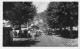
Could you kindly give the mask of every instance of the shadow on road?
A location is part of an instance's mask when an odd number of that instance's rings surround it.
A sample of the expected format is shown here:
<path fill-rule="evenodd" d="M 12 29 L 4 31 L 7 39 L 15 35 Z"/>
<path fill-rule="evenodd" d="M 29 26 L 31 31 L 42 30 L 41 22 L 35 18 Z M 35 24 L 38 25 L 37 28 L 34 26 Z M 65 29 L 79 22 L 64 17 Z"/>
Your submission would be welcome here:
<path fill-rule="evenodd" d="M 78 31 L 72 31 L 72 33 L 69 32 L 71 31 L 65 30 L 58 30 L 56 31 L 52 31 L 52 35 L 57 35 L 59 37 L 72 39 L 78 38 Z M 51 36 L 51 35 L 50 34 L 50 36 Z"/>
<path fill-rule="evenodd" d="M 5 45 L 11 47 L 21 47 L 22 46 L 23 47 L 27 47 L 25 46 L 30 47 L 32 45 L 36 45 L 34 44 L 41 42 L 39 41 L 31 41 L 28 40 L 24 41 L 15 41 L 9 45 Z M 4 47 L 5 47 L 5 46 L 4 45 Z"/>

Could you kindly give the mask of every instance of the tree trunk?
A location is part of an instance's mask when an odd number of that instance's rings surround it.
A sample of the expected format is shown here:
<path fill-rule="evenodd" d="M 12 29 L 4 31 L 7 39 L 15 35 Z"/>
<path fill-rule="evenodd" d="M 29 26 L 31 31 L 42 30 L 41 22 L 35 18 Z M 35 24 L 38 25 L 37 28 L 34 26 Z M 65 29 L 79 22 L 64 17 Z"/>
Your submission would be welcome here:
<path fill-rule="evenodd" d="M 19 30 L 21 30 L 21 25 L 19 23 Z"/>
<path fill-rule="evenodd" d="M 70 38 L 73 38 L 72 27 L 71 25 L 70 30 Z"/>
<path fill-rule="evenodd" d="M 28 21 L 27 23 L 27 29 L 28 27 Z"/>

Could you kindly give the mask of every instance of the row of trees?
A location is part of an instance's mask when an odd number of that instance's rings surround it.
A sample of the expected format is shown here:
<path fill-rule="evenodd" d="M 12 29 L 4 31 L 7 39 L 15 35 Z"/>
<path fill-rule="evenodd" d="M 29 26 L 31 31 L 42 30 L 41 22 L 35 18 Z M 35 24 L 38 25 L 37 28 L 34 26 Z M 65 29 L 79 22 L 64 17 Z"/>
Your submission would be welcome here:
<path fill-rule="evenodd" d="M 3 19 L 6 20 L 10 21 L 13 25 L 18 25 L 20 30 L 21 30 L 21 25 L 28 22 L 31 18 L 31 21 L 36 14 L 36 7 L 31 3 L 33 2 L 3 2 Z"/>
<path fill-rule="evenodd" d="M 78 2 L 50 2 L 50 4 L 48 6 L 47 11 L 48 19 L 47 19 L 50 27 L 54 28 L 57 27 L 65 27 L 70 26 L 71 30 L 73 26 L 77 26 L 78 24 Z"/>
<path fill-rule="evenodd" d="M 66 31 L 66 30 L 62 30 L 63 26 L 65 29 L 66 27 L 70 27 L 70 31 L 67 31 L 67 34 L 69 35 L 68 32 L 70 32 L 71 39 L 73 37 L 73 33 L 71 32 L 73 32 L 72 28 L 74 27 L 72 26 L 78 26 L 78 2 L 50 2 L 49 6 L 48 4 L 47 13 L 48 19 L 47 20 L 50 27 L 51 28 L 60 28 L 62 29 L 58 32 L 62 33 L 61 32 L 64 34 L 66 33 L 63 31 Z M 76 32 L 75 32 L 76 34 L 78 33 Z"/>

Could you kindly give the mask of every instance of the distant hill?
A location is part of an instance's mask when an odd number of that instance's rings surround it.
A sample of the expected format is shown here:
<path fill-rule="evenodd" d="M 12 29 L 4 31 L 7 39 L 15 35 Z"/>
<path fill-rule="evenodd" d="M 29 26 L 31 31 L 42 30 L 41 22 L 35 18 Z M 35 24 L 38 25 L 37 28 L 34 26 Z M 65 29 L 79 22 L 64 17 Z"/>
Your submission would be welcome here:
<path fill-rule="evenodd" d="M 34 20 L 35 22 L 34 23 L 38 22 L 37 26 L 39 26 L 41 28 L 47 28 L 48 27 L 47 20 L 47 15 L 45 14 L 47 14 L 45 10 L 44 12 L 38 13 L 37 14 L 34 18 L 33 22 Z"/>

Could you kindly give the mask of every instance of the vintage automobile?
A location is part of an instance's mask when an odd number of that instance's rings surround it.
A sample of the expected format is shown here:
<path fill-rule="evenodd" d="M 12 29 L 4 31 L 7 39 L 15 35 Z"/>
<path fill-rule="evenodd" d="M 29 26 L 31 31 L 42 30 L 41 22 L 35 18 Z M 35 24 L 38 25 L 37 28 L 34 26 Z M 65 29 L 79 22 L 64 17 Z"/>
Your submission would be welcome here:
<path fill-rule="evenodd" d="M 42 30 L 37 30 L 36 32 L 36 36 L 40 36 L 42 32 Z"/>

